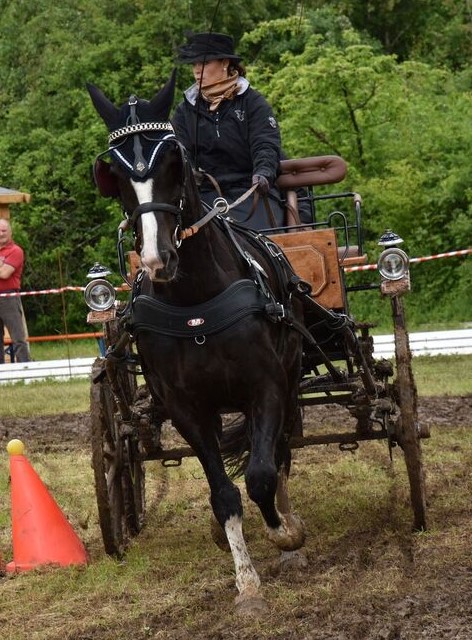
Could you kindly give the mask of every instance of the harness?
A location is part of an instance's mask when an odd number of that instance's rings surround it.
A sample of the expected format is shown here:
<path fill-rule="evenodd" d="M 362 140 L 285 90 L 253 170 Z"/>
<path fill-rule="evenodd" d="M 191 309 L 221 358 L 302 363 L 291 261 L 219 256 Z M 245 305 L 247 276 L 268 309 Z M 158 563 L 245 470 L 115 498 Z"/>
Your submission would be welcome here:
<path fill-rule="evenodd" d="M 251 279 L 243 279 L 233 283 L 224 291 L 213 298 L 201 304 L 187 307 L 179 307 L 167 304 L 139 292 L 140 284 L 138 283 L 133 293 L 132 313 L 126 328 L 134 335 L 146 330 L 163 335 L 184 338 L 192 338 L 199 344 L 203 344 L 207 336 L 221 332 L 235 324 L 242 319 L 251 315 L 263 315 L 267 313 L 266 308 L 268 304 L 267 298 Z"/>
<path fill-rule="evenodd" d="M 131 95 L 128 102 L 130 109 L 129 124 L 111 132 L 109 136 L 109 149 L 97 157 L 94 169 L 95 178 L 100 190 L 100 183 L 97 177 L 99 162 L 104 154 L 109 153 L 138 179 L 144 179 L 155 164 L 156 160 L 167 144 L 174 144 L 181 155 L 183 170 L 183 177 L 178 205 L 149 202 L 138 205 L 132 213 L 126 212 L 126 220 L 119 226 L 118 252 L 121 275 L 132 287 L 131 299 L 123 315 L 126 330 L 133 336 L 145 330 L 168 336 L 193 338 L 198 344 L 204 344 L 206 336 L 218 333 L 251 315 L 263 315 L 272 322 L 284 324 L 300 333 L 319 353 L 324 363 L 336 380 L 339 375 L 305 326 L 297 320 L 293 312 L 292 296 L 298 297 L 328 323 L 333 331 L 345 330 L 348 324 L 345 316 L 331 312 L 320 305 L 310 297 L 310 286 L 296 275 L 282 250 L 271 240 L 226 218 L 226 214 L 257 189 L 255 184 L 236 201 L 230 204 L 223 198 L 217 198 L 212 208 L 188 228 L 182 230 L 182 214 L 186 201 L 187 180 L 190 172 L 186 150 L 176 138 L 171 123 L 167 122 L 140 123 L 136 112 L 137 98 Z M 174 245 L 179 248 L 183 240 L 189 238 L 211 221 L 218 225 L 230 240 L 233 247 L 247 265 L 248 278 L 239 280 L 211 300 L 191 307 L 178 307 L 164 303 L 141 293 L 144 272 L 139 273 L 133 284 L 129 282 L 126 271 L 123 246 L 123 234 L 130 226 L 134 229 L 141 214 L 154 211 L 161 211 L 175 215 Z M 264 269 L 248 250 L 242 247 L 236 236 L 236 230 L 270 263 L 275 273 L 280 299 L 274 294 Z M 144 155 L 141 137 L 150 133 L 159 137 L 152 139 L 154 146 L 148 160 Z M 132 136 L 133 158 L 127 158 L 120 147 Z M 279 332 L 279 349 L 285 337 Z"/>
<path fill-rule="evenodd" d="M 249 251 L 243 249 L 232 228 L 233 223 L 220 216 L 215 216 L 213 221 L 230 239 L 233 247 L 247 265 L 248 278 L 236 281 L 224 291 L 205 303 L 188 307 L 179 307 L 161 302 L 141 292 L 145 272 L 140 271 L 133 284 L 127 328 L 134 336 L 142 330 L 150 330 L 163 335 L 194 338 L 199 344 L 203 344 L 202 337 L 220 332 L 236 323 L 241 319 L 250 315 L 263 315 L 274 323 L 283 321 L 291 325 L 294 321 L 291 299 L 292 279 L 293 272 L 288 261 L 275 260 L 267 245 L 252 231 L 238 227 L 239 232 L 255 241 L 254 247 L 270 261 L 275 272 L 278 288 L 282 293 L 282 300 L 278 300 L 269 284 L 267 273 Z"/>
<path fill-rule="evenodd" d="M 332 364 L 305 325 L 298 321 L 293 312 L 292 298 L 296 297 L 302 300 L 305 310 L 314 311 L 329 327 L 332 332 L 342 332 L 353 345 L 351 322 L 346 316 L 324 308 L 310 297 L 311 286 L 296 275 L 282 250 L 272 240 L 258 233 L 217 216 L 214 220 L 231 239 L 234 247 L 247 264 L 251 279 L 238 280 L 220 294 L 205 303 L 188 307 L 180 307 L 166 304 L 140 292 L 145 272 L 140 272 L 134 282 L 126 319 L 125 327 L 131 335 L 136 336 L 143 331 L 151 331 L 161 335 L 194 339 L 197 344 L 204 345 L 207 336 L 221 332 L 246 317 L 252 315 L 265 316 L 270 322 L 281 323 L 301 334 L 308 344 L 318 352 L 319 356 L 335 381 L 343 381 L 344 377 Z M 275 273 L 282 296 L 281 300 L 277 299 L 268 283 L 268 276 L 249 251 L 243 249 L 237 239 L 232 226 L 269 260 Z M 283 333 L 279 332 L 277 350 L 281 349 L 284 340 Z"/>

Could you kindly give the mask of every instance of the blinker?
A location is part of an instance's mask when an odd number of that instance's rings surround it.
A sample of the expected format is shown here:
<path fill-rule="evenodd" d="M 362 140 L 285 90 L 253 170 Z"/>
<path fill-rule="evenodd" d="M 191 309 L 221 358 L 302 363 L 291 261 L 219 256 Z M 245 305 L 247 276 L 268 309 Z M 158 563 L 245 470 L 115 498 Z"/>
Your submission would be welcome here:
<path fill-rule="evenodd" d="M 101 195 L 105 197 L 118 198 L 120 195 L 117 178 L 111 173 L 111 165 L 102 159 L 97 157 L 93 167 L 93 174 L 95 183 Z"/>

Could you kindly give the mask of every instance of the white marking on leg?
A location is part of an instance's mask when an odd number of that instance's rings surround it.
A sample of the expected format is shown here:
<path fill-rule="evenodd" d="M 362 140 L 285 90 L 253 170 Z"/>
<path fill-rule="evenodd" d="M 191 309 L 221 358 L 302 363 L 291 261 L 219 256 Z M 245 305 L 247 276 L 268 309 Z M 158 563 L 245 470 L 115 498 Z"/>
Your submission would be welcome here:
<path fill-rule="evenodd" d="M 158 234 L 158 224 L 153 212 L 142 214 L 141 218 L 142 230 L 141 262 L 144 269 L 148 272 L 151 277 L 155 275 L 155 271 L 163 268 L 163 262 L 158 252 L 157 240 Z M 152 195 L 154 182 L 152 178 L 143 182 L 138 182 L 131 179 L 131 183 L 135 191 L 139 203 L 152 202 Z"/>
<path fill-rule="evenodd" d="M 255 595 L 259 594 L 260 581 L 259 577 L 251 561 L 243 535 L 242 528 L 242 519 L 236 516 L 233 516 L 225 522 L 225 531 L 231 550 L 234 562 L 236 574 L 236 586 L 240 594 Z"/>

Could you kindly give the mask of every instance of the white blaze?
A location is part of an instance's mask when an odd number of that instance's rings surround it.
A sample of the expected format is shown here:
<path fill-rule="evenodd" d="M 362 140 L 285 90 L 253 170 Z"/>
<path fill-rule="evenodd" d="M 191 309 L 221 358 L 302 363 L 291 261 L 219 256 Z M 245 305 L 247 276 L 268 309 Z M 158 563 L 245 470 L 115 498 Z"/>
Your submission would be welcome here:
<path fill-rule="evenodd" d="M 144 269 L 152 275 L 158 269 L 162 269 L 163 263 L 158 252 L 157 242 L 158 226 L 154 213 L 153 212 L 141 214 L 142 234 L 141 262 Z M 153 201 L 153 179 L 149 179 L 143 182 L 138 182 L 131 179 L 131 183 L 135 191 L 139 204 Z"/>

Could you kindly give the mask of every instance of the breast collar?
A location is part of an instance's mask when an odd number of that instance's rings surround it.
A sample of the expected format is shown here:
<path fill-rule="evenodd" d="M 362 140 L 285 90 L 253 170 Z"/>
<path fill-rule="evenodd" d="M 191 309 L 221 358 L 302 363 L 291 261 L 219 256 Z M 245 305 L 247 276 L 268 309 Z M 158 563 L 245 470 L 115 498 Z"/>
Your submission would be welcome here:
<path fill-rule="evenodd" d="M 248 279 L 242 279 L 233 283 L 224 291 L 208 301 L 201 304 L 184 307 L 179 307 L 162 302 L 150 296 L 133 291 L 130 320 L 127 324 L 127 329 L 134 337 L 143 331 L 151 331 L 161 335 L 199 339 L 223 331 L 236 323 L 245 317 L 255 314 L 267 314 L 266 308 L 270 302 L 253 281 Z"/>

